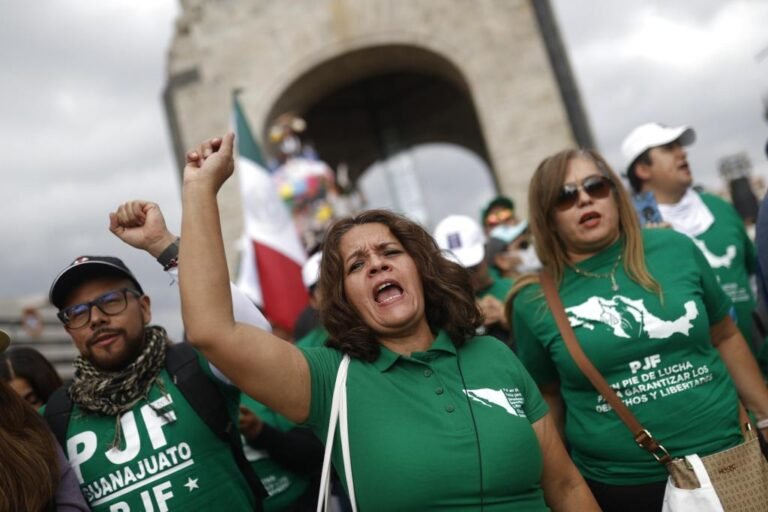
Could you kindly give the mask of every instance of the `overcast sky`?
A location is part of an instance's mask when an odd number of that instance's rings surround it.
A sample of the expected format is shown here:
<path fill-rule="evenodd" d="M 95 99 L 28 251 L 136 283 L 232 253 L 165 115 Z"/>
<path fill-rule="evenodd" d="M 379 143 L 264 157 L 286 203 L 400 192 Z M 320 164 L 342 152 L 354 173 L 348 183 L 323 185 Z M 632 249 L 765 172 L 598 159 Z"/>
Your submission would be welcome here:
<path fill-rule="evenodd" d="M 649 121 L 658 121 L 670 125 L 691 125 L 697 132 L 697 142 L 687 150 L 696 180 L 710 187 L 724 187 L 717 174 L 717 160 L 723 156 L 746 150 L 759 174 L 768 174 L 764 149 L 768 135 L 768 127 L 763 116 L 763 96 L 768 95 L 768 58 L 758 62 L 755 56 L 768 45 L 768 1 L 699 0 L 682 2 L 614 0 L 553 0 L 563 36 L 598 146 L 614 166 L 621 165 L 619 149 L 623 139 L 636 125 Z"/>
<path fill-rule="evenodd" d="M 179 186 L 160 97 L 165 80 L 165 59 L 178 7 L 175 0 L 109 0 L 105 1 L 61 0 L 41 4 L 5 1 L 0 4 L 0 60 L 4 63 L 0 86 L 0 138 L 3 150 L 3 199 L 0 203 L 0 234 L 4 246 L 0 254 L 2 297 L 31 297 L 45 294 L 54 275 L 75 257 L 84 254 L 116 254 L 131 266 L 155 303 L 155 318 L 177 336 L 181 333 L 176 293 L 151 257 L 126 247 L 108 232 L 108 212 L 127 199 L 146 198 L 162 204 L 171 229 L 178 230 L 180 215 Z M 697 130 L 698 142 L 688 151 L 696 179 L 712 187 L 720 186 L 715 167 L 718 157 L 746 150 L 761 174 L 768 174 L 763 150 L 768 134 L 761 97 L 768 92 L 768 59 L 758 62 L 754 57 L 768 45 L 768 2 L 707 0 L 688 2 L 613 0 L 554 0 L 554 5 L 599 149 L 616 165 L 620 162 L 618 150 L 622 138 L 634 125 L 650 120 L 673 124 L 690 124 Z"/>

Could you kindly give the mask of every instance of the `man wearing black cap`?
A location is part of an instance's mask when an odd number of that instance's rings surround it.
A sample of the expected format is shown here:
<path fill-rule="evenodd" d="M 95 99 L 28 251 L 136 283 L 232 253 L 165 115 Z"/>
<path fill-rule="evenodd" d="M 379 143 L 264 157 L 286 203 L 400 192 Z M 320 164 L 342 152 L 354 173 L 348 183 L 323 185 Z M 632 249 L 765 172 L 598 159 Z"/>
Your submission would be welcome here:
<path fill-rule="evenodd" d="M 749 282 L 750 276 L 755 273 L 755 253 L 754 246 L 747 234 L 742 220 L 732 205 L 717 196 L 695 191 L 692 186 L 693 179 L 685 147 L 695 142 L 696 134 L 689 126 L 670 127 L 657 123 L 646 123 L 635 128 L 624 140 L 621 148 L 630 185 L 635 193 L 652 193 L 655 198 L 662 221 L 669 224 L 674 229 L 691 237 L 702 252 L 717 276 L 721 286 L 733 303 L 736 322 L 743 336 L 754 349 L 752 313 L 755 308 L 755 299 Z"/>
<path fill-rule="evenodd" d="M 93 510 L 115 512 L 142 510 L 207 510 L 214 503 L 223 510 L 260 510 L 261 490 L 242 452 L 236 426 L 239 392 L 185 344 L 172 345 L 162 327 L 151 325 L 151 303 L 133 273 L 117 258 L 109 256 L 79 256 L 52 281 L 50 300 L 59 310 L 58 316 L 81 355 L 75 360 L 75 378 L 67 390 L 49 401 L 45 413 L 79 479 L 83 493 Z M 179 240 L 167 230 L 158 205 L 137 201 L 124 204 L 110 216 L 110 230 L 125 242 L 156 257 L 166 270 L 174 273 Z"/>

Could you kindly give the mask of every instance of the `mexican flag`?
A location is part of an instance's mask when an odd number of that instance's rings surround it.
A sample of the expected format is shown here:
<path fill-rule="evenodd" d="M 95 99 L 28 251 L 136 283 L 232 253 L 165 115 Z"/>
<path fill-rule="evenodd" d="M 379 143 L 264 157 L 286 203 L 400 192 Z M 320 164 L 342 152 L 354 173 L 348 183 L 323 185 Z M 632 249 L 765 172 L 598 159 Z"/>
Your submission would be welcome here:
<path fill-rule="evenodd" d="M 265 163 L 263 154 L 250 129 L 241 106 L 235 96 L 233 102 L 233 121 L 236 137 L 236 172 L 239 180 L 244 216 L 244 232 L 242 238 L 242 250 L 237 285 L 249 298 L 259 305 L 272 325 L 291 332 L 298 316 L 308 303 L 308 295 L 301 278 L 301 268 L 306 258 L 305 254 L 289 212 L 279 195 Z"/>

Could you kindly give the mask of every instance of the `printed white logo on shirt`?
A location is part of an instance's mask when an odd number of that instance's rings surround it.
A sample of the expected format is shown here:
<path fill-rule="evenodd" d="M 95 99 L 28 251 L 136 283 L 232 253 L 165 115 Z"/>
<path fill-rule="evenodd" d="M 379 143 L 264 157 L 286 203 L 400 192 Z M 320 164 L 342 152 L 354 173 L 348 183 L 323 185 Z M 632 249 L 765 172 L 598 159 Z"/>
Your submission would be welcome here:
<path fill-rule="evenodd" d="M 603 324 L 613 331 L 614 336 L 631 339 L 638 337 L 644 332 L 651 339 L 665 339 L 676 333 L 682 334 L 687 336 L 693 325 L 692 321 L 698 317 L 698 310 L 695 302 L 691 300 L 684 304 L 685 313 L 680 317 L 670 321 L 664 320 L 650 313 L 646 308 L 642 299 L 635 300 L 619 295 L 609 299 L 595 296 L 591 297 L 582 304 L 565 309 L 572 328 L 581 326 L 594 331 L 596 323 Z"/>
<path fill-rule="evenodd" d="M 463 390 L 466 395 L 472 400 L 488 407 L 498 406 L 505 410 L 510 415 L 522 417 L 527 417 L 523 407 L 525 399 L 523 395 L 518 388 L 506 388 L 498 389 L 480 388 L 482 389 Z"/>
<path fill-rule="evenodd" d="M 731 264 L 738 253 L 735 245 L 729 245 L 726 249 L 725 255 L 719 256 L 711 252 L 707 247 L 703 241 L 695 238 L 691 238 L 697 247 L 701 250 L 710 266 L 714 269 L 725 267 L 726 268 L 730 268 Z"/>

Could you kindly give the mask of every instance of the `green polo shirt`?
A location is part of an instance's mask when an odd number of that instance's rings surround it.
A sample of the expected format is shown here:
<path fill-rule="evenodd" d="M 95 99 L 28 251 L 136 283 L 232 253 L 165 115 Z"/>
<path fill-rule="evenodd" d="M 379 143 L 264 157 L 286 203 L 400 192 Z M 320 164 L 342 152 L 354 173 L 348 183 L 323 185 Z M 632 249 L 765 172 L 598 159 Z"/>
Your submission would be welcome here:
<path fill-rule="evenodd" d="M 243 446 L 245 455 L 262 484 L 269 495 L 263 502 L 264 512 L 277 512 L 288 509 L 297 500 L 302 496 L 309 486 L 309 481 L 306 477 L 297 474 L 285 468 L 273 459 L 267 451 L 255 449 L 245 442 Z M 276 429 L 284 432 L 292 429 L 296 425 L 259 402 L 242 393 L 239 403 L 249 409 L 265 423 Z"/>
<path fill-rule="evenodd" d="M 532 511 L 547 510 L 540 485 L 543 457 L 532 425 L 546 414 L 547 407 L 534 383 L 517 358 L 504 344 L 491 337 L 474 337 L 457 350 L 446 334 L 441 332 L 427 351 L 414 353 L 409 357 L 401 356 L 382 346 L 379 358 L 371 363 L 353 359 L 350 364 L 347 383 L 350 450 L 357 504 L 360 510 L 479 510 L 494 511 L 509 510 Z M 310 413 L 307 423 L 321 439 L 325 439 L 335 380 L 342 353 L 332 348 L 302 349 L 310 367 L 312 393 Z M 333 451 L 333 463 L 346 486 L 338 434 Z"/>
<path fill-rule="evenodd" d="M 638 419 L 673 455 L 678 457 L 695 453 L 703 456 L 738 444 L 742 439 L 739 431 L 736 390 L 725 366 L 711 342 L 709 328 L 727 315 L 731 304 L 706 261 L 691 239 L 672 230 L 643 229 L 646 263 L 649 271 L 663 287 L 663 300 L 628 278 L 621 264 L 615 273 L 619 291 L 612 291 L 610 279 L 586 277 L 566 268 L 559 292 L 571 325 L 585 353 Z M 559 380 L 566 409 L 566 436 L 571 446 L 573 460 L 586 478 L 612 485 L 632 485 L 664 480 L 668 473 L 649 453 L 637 446 L 627 428 L 577 367 L 566 348 L 538 284 L 527 287 L 515 298 L 512 323 L 521 359 L 539 385 Z M 613 268 L 624 241 L 620 241 L 600 253 L 580 263 L 579 268 L 590 273 L 607 274 Z"/>
<path fill-rule="evenodd" d="M 753 326 L 752 313 L 755 308 L 755 300 L 749 280 L 749 276 L 755 273 L 756 257 L 754 245 L 747 235 L 743 221 L 733 207 L 723 199 L 706 193 L 701 193 L 700 196 L 704 203 L 714 216 L 715 222 L 703 233 L 694 238 L 718 279 L 722 288 L 732 301 L 736 312 L 738 326 L 750 346 L 755 350 L 752 338 Z"/>
<path fill-rule="evenodd" d="M 213 503 L 220 510 L 253 510 L 254 498 L 235 462 L 228 444 L 216 436 L 197 414 L 174 384 L 167 371 L 163 369 L 160 376 L 162 387 L 155 383 L 150 390 L 148 398 L 137 403 L 132 409 L 121 415 L 121 438 L 116 448 L 111 448 L 115 437 L 116 417 L 97 414 L 85 414 L 76 404 L 72 411 L 66 436 L 67 457 L 80 482 L 82 492 L 93 511 L 104 512 L 179 510 L 209 510 Z M 221 389 L 231 416 L 236 426 L 239 390 L 224 384 L 213 375 L 206 360 L 200 358 L 201 367 Z"/>

